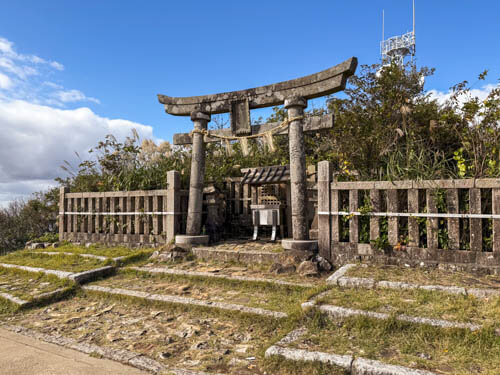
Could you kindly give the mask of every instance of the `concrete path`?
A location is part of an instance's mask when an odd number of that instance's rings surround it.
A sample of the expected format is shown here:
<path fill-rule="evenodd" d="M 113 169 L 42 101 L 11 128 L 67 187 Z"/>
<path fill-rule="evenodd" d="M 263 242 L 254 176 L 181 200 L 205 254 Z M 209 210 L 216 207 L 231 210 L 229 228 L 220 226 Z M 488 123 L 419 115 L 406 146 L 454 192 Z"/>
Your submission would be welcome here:
<path fill-rule="evenodd" d="M 108 360 L 94 358 L 82 353 L 47 343 L 42 342 L 35 339 L 11 332 L 0 328 L 0 374 L 11 375 L 119 375 L 144 375 L 149 373 L 141 371 L 132 367 L 124 365 Z"/>

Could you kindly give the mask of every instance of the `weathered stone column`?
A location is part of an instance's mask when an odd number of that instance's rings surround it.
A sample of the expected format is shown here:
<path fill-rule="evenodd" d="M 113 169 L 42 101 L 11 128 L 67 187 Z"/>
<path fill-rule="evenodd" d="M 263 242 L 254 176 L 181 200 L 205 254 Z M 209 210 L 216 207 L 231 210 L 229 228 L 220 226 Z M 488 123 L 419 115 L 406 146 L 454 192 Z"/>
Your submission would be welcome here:
<path fill-rule="evenodd" d="M 191 115 L 191 119 L 194 123 L 194 130 L 192 134 L 192 156 L 190 180 L 188 212 L 187 221 L 186 234 L 190 236 L 196 236 L 201 234 L 203 194 L 203 190 L 205 167 L 205 152 L 204 135 L 202 131 L 207 129 L 207 125 L 210 120 L 210 115 L 195 110 Z"/>
<path fill-rule="evenodd" d="M 292 231 L 293 239 L 284 239 L 281 243 L 286 250 L 315 251 L 318 249 L 318 240 L 309 240 L 309 229 L 307 219 L 307 189 L 306 172 L 305 151 L 303 129 L 303 119 L 298 119 L 290 122 L 289 127 L 290 176 L 292 216 Z M 293 97 L 285 100 L 285 108 L 288 109 L 288 118 L 291 119 L 303 116 L 304 110 L 307 106 L 307 102 L 304 98 L 298 97 Z"/>
<path fill-rule="evenodd" d="M 293 240 L 309 240 L 306 210 L 307 189 L 306 180 L 306 172 L 305 151 L 303 131 L 303 120 L 293 120 L 289 125 L 289 141 L 290 163 L 291 192 Z M 288 118 L 290 119 L 303 116 L 304 110 L 307 106 L 307 101 L 300 97 L 294 97 L 285 100 L 285 108 L 288 109 Z"/>

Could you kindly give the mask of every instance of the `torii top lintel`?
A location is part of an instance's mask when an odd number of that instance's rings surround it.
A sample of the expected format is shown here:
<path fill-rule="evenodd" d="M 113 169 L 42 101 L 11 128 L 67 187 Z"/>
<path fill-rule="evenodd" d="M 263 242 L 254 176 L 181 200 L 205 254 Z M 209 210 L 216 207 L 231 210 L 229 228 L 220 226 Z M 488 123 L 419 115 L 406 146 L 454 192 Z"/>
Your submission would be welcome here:
<path fill-rule="evenodd" d="M 195 111 L 200 111 L 209 114 L 214 114 L 231 112 L 231 104 L 238 101 L 248 101 L 248 109 L 254 109 L 283 104 L 285 99 L 297 96 L 307 99 L 311 99 L 331 94 L 345 89 L 347 78 L 355 73 L 357 65 L 357 58 L 353 57 L 337 65 L 314 74 L 291 80 L 245 90 L 235 91 L 202 96 L 182 97 L 172 97 L 158 94 L 159 103 L 164 104 L 167 113 L 180 116 L 188 116 Z"/>

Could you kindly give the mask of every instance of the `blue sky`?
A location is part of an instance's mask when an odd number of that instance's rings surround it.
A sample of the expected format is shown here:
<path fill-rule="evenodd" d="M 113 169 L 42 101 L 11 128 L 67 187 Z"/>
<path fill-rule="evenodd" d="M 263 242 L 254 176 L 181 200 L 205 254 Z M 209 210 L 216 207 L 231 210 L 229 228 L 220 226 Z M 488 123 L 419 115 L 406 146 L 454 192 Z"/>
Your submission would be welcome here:
<path fill-rule="evenodd" d="M 38 174 L 6 172 L 9 166 L 0 164 L 0 202 L 11 199 L 19 182 L 24 181 L 29 184 L 19 189 L 18 196 L 45 183 L 61 173 L 57 166 L 73 151 L 82 151 L 96 144 L 104 130 L 115 129 L 119 135 L 137 124 L 151 127 L 142 128 L 142 136 L 170 140 L 174 132 L 187 132 L 192 128 L 189 119 L 167 115 L 157 100 L 156 93 L 174 96 L 199 95 L 248 88 L 298 77 L 330 67 L 352 56 L 357 56 L 361 65 L 379 62 L 382 10 L 385 9 L 385 37 L 411 31 L 411 0 L 291 1 L 116 1 L 112 0 L 62 1 L 0 0 L 0 38 L 9 42 L 17 64 L 26 64 L 24 78 L 0 67 L 0 73 L 8 78 L 0 78 L 0 102 L 23 101 L 0 112 L 0 130 L 7 131 L 17 122 L 11 119 L 29 104 L 45 108 L 29 107 L 50 126 L 50 112 L 68 118 L 76 114 L 81 125 L 74 131 L 70 125 L 59 129 L 66 140 L 74 137 L 83 139 L 79 144 L 76 139 L 59 154 L 48 159 Z M 474 83 L 483 69 L 491 70 L 486 83 L 496 84 L 500 75 L 500 2 L 495 0 L 484 1 L 456 0 L 416 0 L 417 64 L 436 68 L 435 76 L 426 81 L 426 87 L 444 94 L 453 84 L 466 79 Z M 37 139 L 36 115 L 28 129 L 32 138 Z M 88 129 L 98 123 L 102 132 L 84 131 L 88 117 Z M 40 139 L 52 133 L 40 125 Z M 30 67 L 37 72 L 30 75 Z M 33 55 L 44 61 L 33 60 Z"/>

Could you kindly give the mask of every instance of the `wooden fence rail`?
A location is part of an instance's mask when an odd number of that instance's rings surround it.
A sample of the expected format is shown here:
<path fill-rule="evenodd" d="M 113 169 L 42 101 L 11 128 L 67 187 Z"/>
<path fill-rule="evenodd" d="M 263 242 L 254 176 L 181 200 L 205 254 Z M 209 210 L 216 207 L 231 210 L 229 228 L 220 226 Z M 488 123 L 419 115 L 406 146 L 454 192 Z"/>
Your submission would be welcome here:
<path fill-rule="evenodd" d="M 338 182 L 332 181 L 332 168 L 329 162 L 324 161 L 318 164 L 318 205 L 319 245 L 321 256 L 338 263 L 362 257 L 386 256 L 433 262 L 443 262 L 461 264 L 473 264 L 489 267 L 500 267 L 500 179 L 476 179 L 384 182 L 386 181 Z"/>

